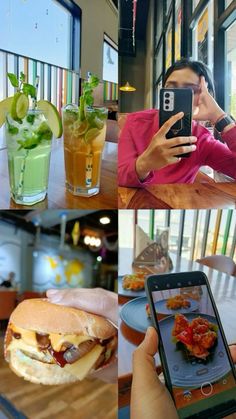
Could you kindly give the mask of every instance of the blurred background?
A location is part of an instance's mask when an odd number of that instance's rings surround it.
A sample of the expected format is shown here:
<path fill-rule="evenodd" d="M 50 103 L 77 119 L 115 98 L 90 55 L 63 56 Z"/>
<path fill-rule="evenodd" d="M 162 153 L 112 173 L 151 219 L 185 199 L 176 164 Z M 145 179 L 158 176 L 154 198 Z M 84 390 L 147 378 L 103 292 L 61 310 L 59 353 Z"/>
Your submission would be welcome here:
<path fill-rule="evenodd" d="M 49 418 L 77 418 L 79 409 L 83 418 L 103 417 L 115 418 L 117 410 L 117 385 L 105 383 L 99 380 L 89 378 L 80 383 L 57 386 L 45 386 L 32 384 L 16 376 L 9 368 L 3 356 L 3 340 L 8 321 L 11 313 L 19 302 L 27 298 L 44 297 L 46 289 L 53 288 L 101 287 L 115 292 L 117 287 L 118 221 L 117 211 L 106 210 L 102 211 L 88 210 L 13 210 L 11 211 L 0 211 L 0 362 L 0 418 L 32 418 L 36 419 Z M 96 417 L 93 412 L 98 412 Z"/>

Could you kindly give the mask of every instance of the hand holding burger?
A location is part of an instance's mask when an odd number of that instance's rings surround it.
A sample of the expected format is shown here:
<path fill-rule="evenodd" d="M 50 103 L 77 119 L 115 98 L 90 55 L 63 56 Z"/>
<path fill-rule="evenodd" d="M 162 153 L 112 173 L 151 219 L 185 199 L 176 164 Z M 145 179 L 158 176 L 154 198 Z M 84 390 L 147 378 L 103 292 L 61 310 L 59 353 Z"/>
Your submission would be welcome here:
<path fill-rule="evenodd" d="M 56 304 L 44 299 L 25 300 L 17 306 L 10 318 L 5 339 L 5 356 L 12 370 L 18 375 L 34 383 L 51 384 L 62 384 L 84 379 L 91 372 L 108 368 L 108 364 L 114 361 L 117 344 L 117 330 L 106 318 L 81 310 L 63 305 Z M 71 290 L 72 294 L 78 290 Z"/>

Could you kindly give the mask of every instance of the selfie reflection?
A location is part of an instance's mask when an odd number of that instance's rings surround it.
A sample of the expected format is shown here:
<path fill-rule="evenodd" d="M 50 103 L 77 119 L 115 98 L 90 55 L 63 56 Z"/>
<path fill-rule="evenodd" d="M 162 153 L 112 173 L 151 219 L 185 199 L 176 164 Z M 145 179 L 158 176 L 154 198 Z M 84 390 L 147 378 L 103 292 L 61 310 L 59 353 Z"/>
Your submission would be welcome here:
<path fill-rule="evenodd" d="M 121 51 L 120 56 L 121 82 L 125 84 L 126 78 L 137 89 L 132 92 L 120 90 L 120 114 L 119 159 L 119 186 L 124 187 L 143 188 L 154 185 L 182 183 L 180 184 L 227 182 L 235 182 L 236 172 L 235 77 L 236 72 L 235 59 L 235 49 L 236 27 L 231 8 L 227 8 L 225 13 L 231 22 L 224 34 L 224 40 L 227 51 L 227 60 L 222 54 L 216 24 L 213 15 L 212 1 L 200 3 L 196 11 L 191 9 L 190 2 L 183 11 L 181 2 L 177 1 L 174 14 L 171 1 L 167 9 L 163 8 L 162 2 L 149 1 L 145 6 L 137 2 L 136 15 L 136 25 L 134 29 L 134 45 L 132 49 L 125 33 L 121 31 L 120 37 Z M 122 28 L 128 22 L 127 9 L 127 2 L 121 1 L 120 16 Z M 184 34 L 184 24 L 192 29 Z"/>
<path fill-rule="evenodd" d="M 235 295 L 236 273 L 234 232 L 236 220 L 236 211 L 228 210 L 179 210 L 137 210 L 119 210 L 119 270 L 118 287 L 120 314 L 119 331 L 119 419 L 140 419 L 146 416 L 150 419 L 158 418 L 183 419 L 204 418 L 208 417 L 223 418 L 236 411 L 235 395 L 236 385 L 235 365 L 236 361 Z"/>

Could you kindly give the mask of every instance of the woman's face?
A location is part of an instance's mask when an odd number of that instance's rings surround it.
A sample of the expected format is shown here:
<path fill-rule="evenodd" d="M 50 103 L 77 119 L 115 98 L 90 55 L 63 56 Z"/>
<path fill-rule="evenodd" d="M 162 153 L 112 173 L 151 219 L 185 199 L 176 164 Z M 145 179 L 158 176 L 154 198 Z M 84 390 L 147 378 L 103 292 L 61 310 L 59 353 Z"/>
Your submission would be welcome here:
<path fill-rule="evenodd" d="M 165 86 L 165 87 L 170 88 L 192 88 L 194 94 L 193 103 L 193 113 L 197 106 L 200 92 L 200 77 L 193 71 L 189 68 L 184 68 L 182 69 L 173 71 L 166 81 Z"/>

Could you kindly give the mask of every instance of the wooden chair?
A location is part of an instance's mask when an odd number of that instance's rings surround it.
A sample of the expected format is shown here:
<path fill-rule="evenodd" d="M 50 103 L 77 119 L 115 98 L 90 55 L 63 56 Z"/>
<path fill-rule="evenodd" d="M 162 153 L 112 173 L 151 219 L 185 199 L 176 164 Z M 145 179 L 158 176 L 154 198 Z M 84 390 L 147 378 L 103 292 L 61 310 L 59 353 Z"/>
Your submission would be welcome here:
<path fill-rule="evenodd" d="M 199 263 L 214 269 L 216 269 L 227 274 L 234 276 L 236 276 L 236 265 L 234 261 L 230 257 L 223 255 L 210 255 L 212 256 L 207 256 L 203 258 L 195 260 Z"/>
<path fill-rule="evenodd" d="M 118 141 L 118 134 L 119 130 L 118 126 L 118 122 L 114 120 L 107 120 L 106 138 L 104 139 L 107 141 L 114 142 L 112 143 L 117 143 Z"/>
<path fill-rule="evenodd" d="M 0 289 L 0 320 L 8 320 L 10 316 L 16 305 L 16 301 L 17 293 L 16 291 L 1 291 Z"/>

